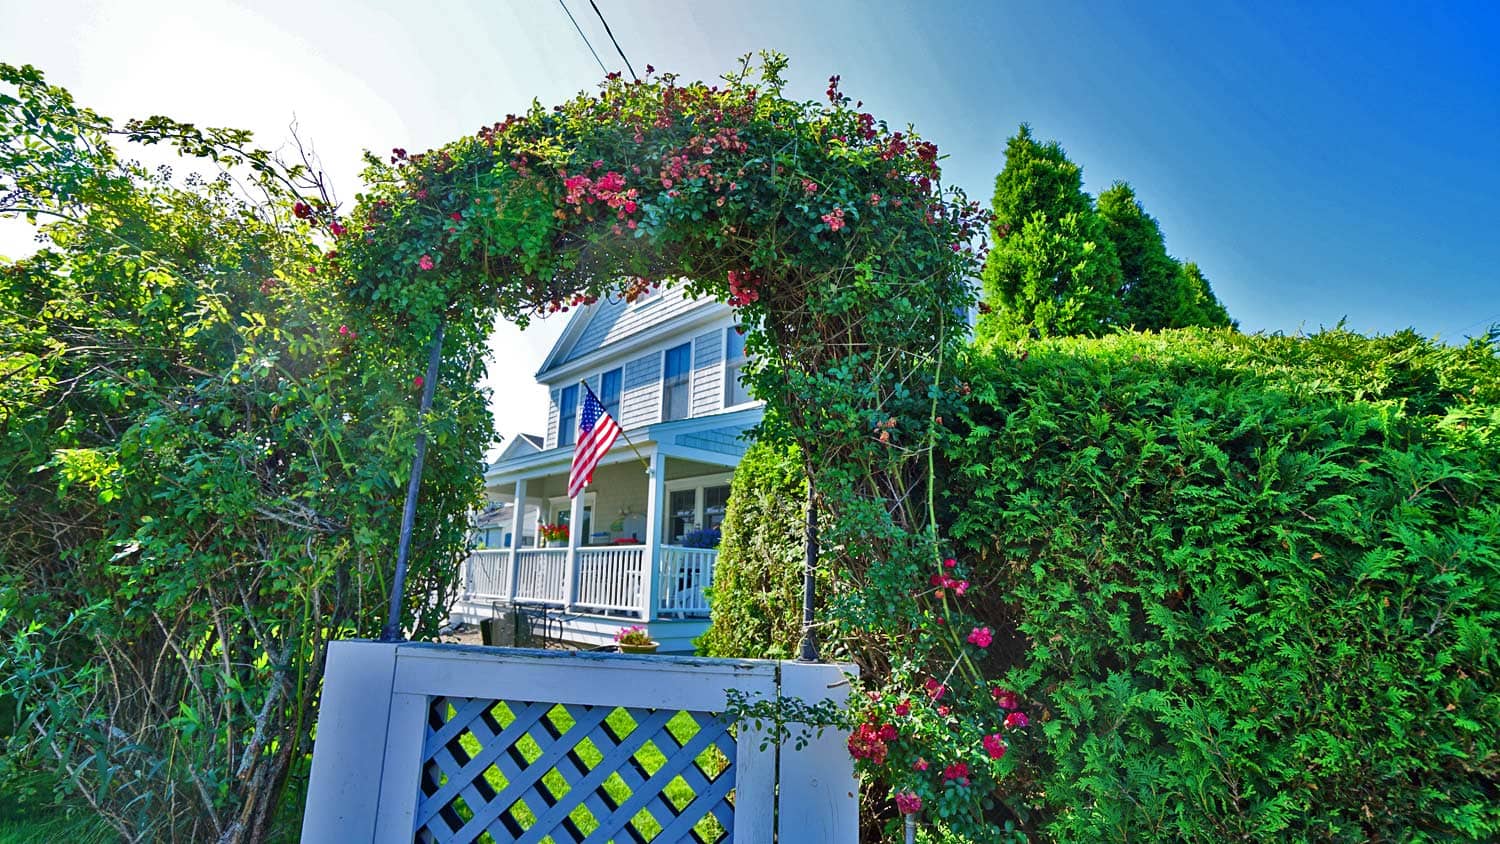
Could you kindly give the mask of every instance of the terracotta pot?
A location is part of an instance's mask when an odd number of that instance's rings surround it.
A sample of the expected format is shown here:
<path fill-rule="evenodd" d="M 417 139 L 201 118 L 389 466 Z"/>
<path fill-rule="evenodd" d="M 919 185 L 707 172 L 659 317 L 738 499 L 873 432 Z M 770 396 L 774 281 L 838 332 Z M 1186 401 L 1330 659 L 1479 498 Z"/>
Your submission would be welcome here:
<path fill-rule="evenodd" d="M 636 644 L 618 643 L 618 647 L 622 653 L 638 654 L 651 654 L 656 652 L 659 647 L 659 642 L 652 641 L 646 644 Z"/>

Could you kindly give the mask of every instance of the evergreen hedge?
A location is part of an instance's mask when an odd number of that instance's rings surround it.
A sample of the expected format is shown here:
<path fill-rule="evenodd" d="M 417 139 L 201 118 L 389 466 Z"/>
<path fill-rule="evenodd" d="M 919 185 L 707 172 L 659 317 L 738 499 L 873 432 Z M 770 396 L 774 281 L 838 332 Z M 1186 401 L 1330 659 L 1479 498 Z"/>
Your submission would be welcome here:
<path fill-rule="evenodd" d="M 731 484 L 731 494 L 722 529 L 711 600 L 711 626 L 695 643 L 708 656 L 743 658 L 786 658 L 796 655 L 801 633 L 803 546 L 807 482 L 800 451 L 794 446 L 778 446 L 759 442 L 752 445 L 736 469 Z"/>
<path fill-rule="evenodd" d="M 991 603 L 967 608 L 981 619 L 1024 636 L 1020 649 L 995 654 L 990 669 L 1019 691 L 1042 729 L 1021 752 L 1027 761 L 1004 799 L 1043 838 L 1074 841 L 1173 840 L 1493 840 L 1500 832 L 1500 696 L 1496 695 L 1497 624 L 1500 620 L 1500 361 L 1488 343 L 1438 347 L 1410 333 L 1370 339 L 1336 329 L 1310 338 L 1248 337 L 1227 332 L 1188 331 L 1041 342 L 1020 355 L 980 353 L 969 363 L 970 409 L 944 447 L 948 532 Z"/>

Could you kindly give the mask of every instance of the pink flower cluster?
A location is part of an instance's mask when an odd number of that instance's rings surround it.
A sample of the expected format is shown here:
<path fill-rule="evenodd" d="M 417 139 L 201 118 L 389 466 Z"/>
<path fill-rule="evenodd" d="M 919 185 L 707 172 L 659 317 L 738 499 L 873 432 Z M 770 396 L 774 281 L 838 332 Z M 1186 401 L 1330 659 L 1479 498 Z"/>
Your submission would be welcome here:
<path fill-rule="evenodd" d="M 967 642 L 981 648 L 988 648 L 991 644 L 993 640 L 993 631 L 988 627 L 978 627 L 973 629 L 967 638 Z"/>
<path fill-rule="evenodd" d="M 967 786 L 970 782 L 969 778 L 970 770 L 968 764 L 964 762 L 957 762 L 946 766 L 942 773 L 942 778 L 946 781 L 956 781 L 961 785 Z"/>
<path fill-rule="evenodd" d="M 758 300 L 760 296 L 758 288 L 760 284 L 760 278 L 751 272 L 730 270 L 727 275 L 730 292 L 729 303 L 738 307 L 744 307 Z"/>
<path fill-rule="evenodd" d="M 983 737 L 982 742 L 983 747 L 987 754 L 993 759 L 1002 759 L 1008 750 L 1003 738 L 1000 734 L 989 734 Z"/>
<path fill-rule="evenodd" d="M 851 756 L 856 759 L 867 759 L 877 766 L 885 762 L 889 752 L 887 743 L 898 738 L 898 731 L 893 724 L 880 724 L 873 721 L 865 721 L 849 737 L 847 744 Z"/>
<path fill-rule="evenodd" d="M 911 792 L 903 792 L 895 794 L 895 802 L 899 812 L 904 815 L 908 815 L 915 814 L 921 811 L 923 804 L 921 797 Z"/>
<path fill-rule="evenodd" d="M 831 231 L 836 232 L 840 230 L 845 226 L 844 212 L 840 207 L 835 207 L 832 211 L 821 216 L 822 221 L 828 225 Z"/>
<path fill-rule="evenodd" d="M 929 584 L 937 588 L 936 596 L 942 597 L 944 589 L 952 589 L 957 596 L 963 596 L 970 587 L 969 581 L 952 577 L 942 573 L 935 573 L 929 577 Z"/>
<path fill-rule="evenodd" d="M 930 677 L 924 683 L 924 687 L 930 699 L 934 701 L 941 700 L 947 690 L 946 685 Z"/>

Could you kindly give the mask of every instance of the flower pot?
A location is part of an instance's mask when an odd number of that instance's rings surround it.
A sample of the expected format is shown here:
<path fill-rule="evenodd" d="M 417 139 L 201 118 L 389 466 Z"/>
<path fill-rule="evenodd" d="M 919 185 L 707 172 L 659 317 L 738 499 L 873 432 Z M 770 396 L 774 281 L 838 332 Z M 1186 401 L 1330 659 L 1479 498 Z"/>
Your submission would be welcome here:
<path fill-rule="evenodd" d="M 646 644 L 638 644 L 618 643 L 618 647 L 622 653 L 638 654 L 648 654 L 655 653 L 659 647 L 659 642 L 652 641 Z"/>

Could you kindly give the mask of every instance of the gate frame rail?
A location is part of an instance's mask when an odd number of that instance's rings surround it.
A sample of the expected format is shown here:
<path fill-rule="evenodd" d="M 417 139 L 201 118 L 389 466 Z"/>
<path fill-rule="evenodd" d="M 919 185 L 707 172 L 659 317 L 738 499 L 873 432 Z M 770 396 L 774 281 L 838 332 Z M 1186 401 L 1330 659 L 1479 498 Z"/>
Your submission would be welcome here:
<path fill-rule="evenodd" d="M 723 712 L 729 690 L 779 699 L 796 697 L 811 705 L 830 698 L 842 706 L 848 698 L 854 666 L 767 660 L 737 660 L 500 648 L 442 644 L 349 640 L 330 642 L 302 833 L 302 842 L 412 842 L 420 790 L 423 747 L 431 698 L 443 696 L 535 701 L 579 705 Z M 858 840 L 858 786 L 844 731 L 828 727 L 799 750 L 793 741 L 761 748 L 765 733 L 742 722 L 736 738 L 735 812 L 729 841 L 853 844 Z"/>

